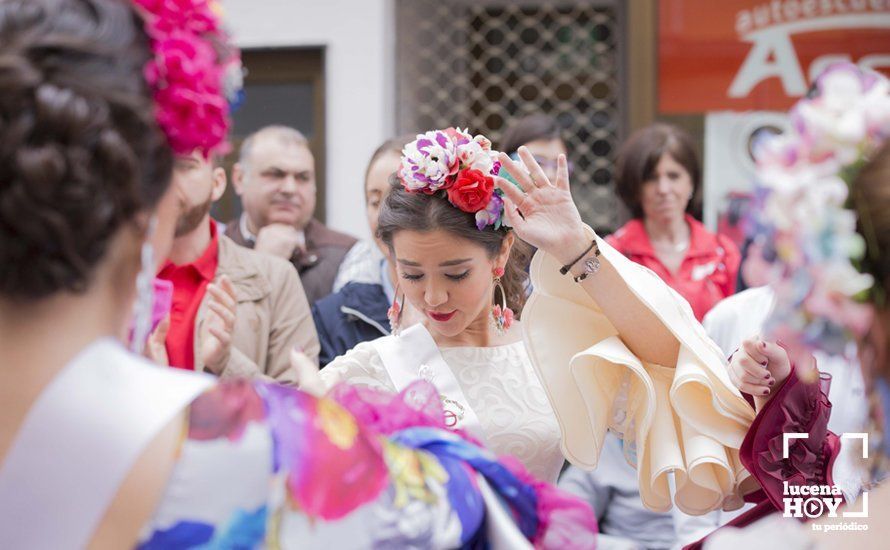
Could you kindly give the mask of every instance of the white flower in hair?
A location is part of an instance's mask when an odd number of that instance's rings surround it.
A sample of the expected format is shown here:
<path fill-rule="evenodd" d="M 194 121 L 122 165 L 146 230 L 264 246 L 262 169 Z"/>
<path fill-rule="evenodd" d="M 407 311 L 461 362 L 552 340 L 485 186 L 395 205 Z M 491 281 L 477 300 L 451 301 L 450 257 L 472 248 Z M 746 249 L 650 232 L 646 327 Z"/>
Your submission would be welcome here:
<path fill-rule="evenodd" d="M 449 182 L 449 177 L 457 173 L 459 166 L 455 144 L 443 131 L 437 130 L 418 135 L 416 140 L 408 144 L 402 151 L 402 162 L 399 172 L 399 176 L 408 191 L 421 191 L 432 193 L 446 187 Z"/>
<path fill-rule="evenodd" d="M 473 140 L 466 143 L 462 144 L 457 147 L 458 157 L 462 166 L 489 174 L 493 169 L 495 160 L 491 152 L 485 150 L 481 144 L 477 141 Z"/>

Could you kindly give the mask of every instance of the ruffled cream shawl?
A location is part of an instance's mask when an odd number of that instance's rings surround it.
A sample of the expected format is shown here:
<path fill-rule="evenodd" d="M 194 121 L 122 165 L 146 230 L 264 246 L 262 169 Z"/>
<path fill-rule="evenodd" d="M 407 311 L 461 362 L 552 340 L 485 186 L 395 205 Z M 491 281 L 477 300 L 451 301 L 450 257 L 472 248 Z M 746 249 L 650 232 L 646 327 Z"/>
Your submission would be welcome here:
<path fill-rule="evenodd" d="M 614 266 L 634 294 L 652 310 L 681 343 L 675 367 L 644 363 L 630 351 L 593 299 L 568 276 L 560 275 L 558 261 L 540 250 L 530 266 L 534 291 L 523 311 L 523 332 L 531 360 L 546 390 L 561 426 L 563 451 L 568 460 L 581 468 L 594 469 L 609 428 L 623 439 L 626 459 L 637 468 L 642 504 L 655 511 L 668 511 L 671 503 L 668 474 L 674 471 L 676 488 L 675 501 L 680 510 L 696 516 L 718 508 L 735 509 L 742 504 L 741 496 L 755 489 L 757 484 L 739 462 L 739 448 L 755 415 L 751 407 L 729 380 L 724 356 L 696 320 L 689 305 L 651 271 L 627 259 L 601 239 L 597 239 L 602 254 Z"/>

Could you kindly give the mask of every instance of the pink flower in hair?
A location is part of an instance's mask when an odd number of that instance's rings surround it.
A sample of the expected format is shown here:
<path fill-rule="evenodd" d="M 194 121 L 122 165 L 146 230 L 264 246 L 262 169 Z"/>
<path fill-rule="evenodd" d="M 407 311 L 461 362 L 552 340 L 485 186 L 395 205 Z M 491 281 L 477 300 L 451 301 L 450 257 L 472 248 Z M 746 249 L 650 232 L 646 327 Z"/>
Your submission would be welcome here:
<path fill-rule="evenodd" d="M 162 88 L 174 85 L 184 86 L 188 85 L 198 88 L 210 88 L 218 91 L 220 84 L 219 77 L 219 70 L 215 66 L 215 53 L 209 44 L 194 40 L 193 36 L 187 33 L 174 32 L 157 41 L 154 48 L 155 54 L 155 59 L 149 63 L 149 71 L 147 75 L 150 85 Z"/>
<path fill-rule="evenodd" d="M 133 0 L 144 12 L 146 33 L 152 38 L 153 58 L 148 61 L 144 70 L 146 81 L 153 91 L 156 121 L 166 135 L 171 149 L 178 154 L 187 154 L 198 149 L 208 156 L 213 151 L 222 152 L 227 148 L 226 137 L 229 125 L 229 107 L 226 91 L 233 98 L 238 98 L 237 80 L 229 77 L 228 91 L 223 86 L 227 68 L 233 67 L 238 58 L 237 53 L 222 57 L 221 51 L 228 51 L 228 37 L 220 28 L 213 4 L 206 0 Z"/>
<path fill-rule="evenodd" d="M 494 154 L 487 150 L 477 141 L 469 141 L 458 146 L 457 149 L 458 158 L 462 166 L 468 168 L 481 171 L 486 174 L 496 174 L 493 169 L 495 162 L 495 158 Z"/>
<path fill-rule="evenodd" d="M 472 138 L 468 131 L 469 130 L 461 130 L 458 128 L 450 127 L 442 131 L 454 142 L 455 146 L 459 146 L 471 142 Z"/>
<path fill-rule="evenodd" d="M 165 107 L 157 113 L 158 123 L 167 135 L 172 149 L 180 154 L 187 151 L 201 150 L 207 153 L 215 149 L 220 150 L 219 145 L 225 142 L 228 127 L 227 116 L 228 104 L 220 96 L 212 94 L 197 94 L 192 90 L 174 86 L 157 92 L 155 96 L 157 102 Z"/>
<path fill-rule="evenodd" d="M 844 354 L 851 338 L 861 335 L 869 325 L 869 306 L 857 302 L 867 298 L 874 284 L 872 274 L 859 272 L 866 252 L 865 240 L 857 231 L 857 211 L 850 192 L 856 186 L 856 175 L 872 153 L 890 135 L 890 79 L 847 62 L 831 66 L 818 77 L 810 94 L 795 105 L 790 114 L 791 128 L 783 135 L 755 145 L 758 173 L 754 227 L 768 238 L 774 256 L 772 285 L 776 293 L 776 304 L 767 323 L 765 333 L 768 338 L 781 340 L 796 358 L 817 350 L 832 354 Z"/>
<path fill-rule="evenodd" d="M 134 0 L 136 4 L 141 6 L 154 16 L 152 23 L 152 29 L 157 32 L 165 34 L 178 30 L 200 35 L 207 33 L 215 33 L 219 31 L 218 23 L 211 6 L 209 0 Z"/>
<path fill-rule="evenodd" d="M 146 79 L 155 91 L 156 115 L 159 125 L 167 135 L 172 149 L 178 153 L 186 153 L 198 149 L 208 152 L 225 140 L 228 126 L 228 105 L 221 91 L 221 69 L 216 63 L 215 52 L 208 43 L 196 40 L 187 33 L 175 32 L 155 44 L 155 58 L 146 66 Z"/>

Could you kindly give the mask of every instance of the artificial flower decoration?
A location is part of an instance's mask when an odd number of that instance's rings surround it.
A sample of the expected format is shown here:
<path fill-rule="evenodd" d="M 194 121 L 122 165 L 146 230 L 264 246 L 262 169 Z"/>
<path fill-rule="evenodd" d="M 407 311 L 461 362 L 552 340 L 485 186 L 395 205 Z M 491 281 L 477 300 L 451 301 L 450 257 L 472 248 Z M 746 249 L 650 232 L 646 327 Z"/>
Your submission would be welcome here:
<path fill-rule="evenodd" d="M 442 129 L 421 134 L 403 149 L 401 165 L 398 174 L 403 187 L 409 192 L 418 192 L 428 194 L 442 193 L 456 208 L 475 215 L 476 225 L 480 231 L 491 225 L 495 230 L 505 226 L 504 205 L 501 191 L 495 187 L 494 178 L 500 172 L 500 164 L 496 159 L 498 153 L 492 150 L 490 141 L 483 135 L 471 136 L 468 131 L 455 128 Z"/>
<path fill-rule="evenodd" d="M 192 34 L 199 35 L 219 32 L 219 14 L 213 10 L 215 2 L 208 0 L 136 0 L 137 4 L 141 6 L 148 12 L 158 17 L 153 23 L 153 30 L 165 34 L 178 30 Z"/>
<path fill-rule="evenodd" d="M 399 173 L 402 182 L 406 189 L 413 192 L 419 191 L 431 194 L 439 190 L 450 186 L 458 170 L 457 153 L 455 145 L 451 138 L 444 131 L 436 130 L 417 136 L 416 140 L 408 144 L 402 151 L 402 163 Z"/>
<path fill-rule="evenodd" d="M 226 138 L 230 124 L 229 109 L 241 102 L 243 79 L 240 57 L 220 25 L 215 2 L 207 0 L 133 0 L 143 11 L 146 31 L 150 38 L 154 55 L 147 63 L 144 70 L 146 80 L 153 92 L 157 122 L 166 135 L 172 150 L 177 154 L 188 154 L 199 149 L 206 157 L 215 152 L 224 153 L 227 148 Z"/>
<path fill-rule="evenodd" d="M 788 133 L 765 140 L 755 148 L 758 177 L 752 231 L 767 236 L 774 258 L 771 284 L 776 292 L 776 305 L 765 328 L 769 337 L 780 341 L 798 361 L 815 350 L 842 356 L 849 348 L 848 343 L 868 326 L 870 308 L 861 303 L 873 287 L 874 278 L 858 269 L 867 247 L 857 228 L 857 217 L 851 187 L 859 168 L 890 134 L 890 82 L 880 74 L 863 70 L 848 62 L 830 66 L 816 81 L 808 97 L 799 101 L 790 113 L 792 128 Z"/>
<path fill-rule="evenodd" d="M 506 218 L 502 216 L 504 209 L 504 204 L 503 200 L 498 192 L 494 192 L 491 198 L 485 208 L 476 212 L 475 218 L 477 227 L 480 231 L 489 225 L 494 225 L 499 221 L 506 227 Z"/>
<path fill-rule="evenodd" d="M 501 333 L 509 330 L 513 323 L 514 319 L 514 313 L 511 308 L 507 307 L 503 308 L 499 304 L 495 304 L 492 308 L 491 316 L 495 329 Z"/>
<path fill-rule="evenodd" d="M 465 169 L 460 171 L 455 181 L 446 191 L 450 202 L 464 212 L 473 213 L 486 209 L 494 194 L 494 181 L 492 177 L 476 169 Z"/>

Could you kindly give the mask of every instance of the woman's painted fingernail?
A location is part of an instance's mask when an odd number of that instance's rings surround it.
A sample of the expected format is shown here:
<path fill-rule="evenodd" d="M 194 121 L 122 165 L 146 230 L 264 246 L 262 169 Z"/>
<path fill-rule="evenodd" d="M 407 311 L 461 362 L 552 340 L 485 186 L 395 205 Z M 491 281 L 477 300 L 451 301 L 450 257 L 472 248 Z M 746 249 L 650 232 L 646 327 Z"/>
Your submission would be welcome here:
<path fill-rule="evenodd" d="M 764 395 L 768 395 L 770 392 L 771 391 L 767 388 L 768 389 L 764 389 L 762 393 Z"/>
<path fill-rule="evenodd" d="M 761 350 L 765 350 L 766 348 L 766 343 L 762 341 L 761 341 L 759 345 L 759 346 Z"/>
<path fill-rule="evenodd" d="M 770 379 L 772 380 L 769 380 L 768 384 L 769 386 L 773 386 L 775 383 L 775 379 Z"/>
<path fill-rule="evenodd" d="M 771 375 L 769 374 L 771 373 L 767 373 L 764 377 L 764 379 L 769 379 Z"/>

